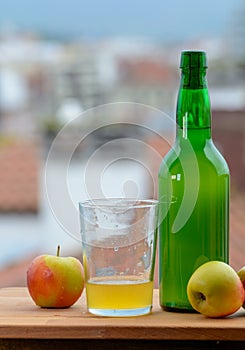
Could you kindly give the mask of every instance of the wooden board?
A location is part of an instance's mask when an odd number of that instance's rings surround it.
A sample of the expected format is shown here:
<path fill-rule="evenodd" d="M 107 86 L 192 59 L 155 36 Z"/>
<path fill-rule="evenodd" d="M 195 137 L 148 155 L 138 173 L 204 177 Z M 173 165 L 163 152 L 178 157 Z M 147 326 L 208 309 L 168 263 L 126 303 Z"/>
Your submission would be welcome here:
<path fill-rule="evenodd" d="M 241 309 L 233 315 L 224 319 L 210 319 L 198 314 L 175 313 L 163 311 L 158 304 L 158 290 L 154 290 L 154 305 L 152 314 L 145 316 L 126 318 L 114 318 L 96 317 L 88 313 L 86 309 L 85 296 L 85 292 L 76 304 L 70 308 L 64 309 L 42 309 L 36 306 L 31 299 L 26 288 L 8 288 L 0 290 L 0 339 L 93 339 L 98 340 L 113 339 L 124 340 L 128 339 L 147 340 L 200 340 L 219 341 L 228 340 L 245 341 L 245 310 Z"/>

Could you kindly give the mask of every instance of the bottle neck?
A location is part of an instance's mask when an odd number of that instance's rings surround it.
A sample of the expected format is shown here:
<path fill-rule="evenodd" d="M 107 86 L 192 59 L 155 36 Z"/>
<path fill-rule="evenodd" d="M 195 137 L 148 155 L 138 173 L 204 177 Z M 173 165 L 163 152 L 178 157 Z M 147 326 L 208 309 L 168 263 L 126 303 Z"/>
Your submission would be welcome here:
<path fill-rule="evenodd" d="M 208 134 L 211 138 L 211 112 L 209 95 L 207 85 L 206 72 L 206 68 L 182 68 L 182 73 L 179 92 L 178 96 L 176 116 L 176 120 L 178 128 L 182 129 L 184 136 L 190 137 L 188 131 L 192 129 L 197 130 L 207 130 L 204 134 Z"/>
<path fill-rule="evenodd" d="M 177 127 L 176 141 L 176 145 L 178 145 L 181 147 L 187 145 L 185 144 L 190 145 L 196 149 L 202 149 L 206 147 L 207 143 L 209 144 L 210 141 L 212 141 L 211 134 L 211 129 L 209 128 L 204 128 L 188 129 Z"/>

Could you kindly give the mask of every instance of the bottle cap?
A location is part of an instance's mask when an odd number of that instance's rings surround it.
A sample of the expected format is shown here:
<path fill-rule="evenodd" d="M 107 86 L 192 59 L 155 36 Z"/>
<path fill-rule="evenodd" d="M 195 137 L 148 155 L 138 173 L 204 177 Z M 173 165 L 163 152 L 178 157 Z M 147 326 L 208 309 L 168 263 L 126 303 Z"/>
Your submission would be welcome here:
<path fill-rule="evenodd" d="M 181 69 L 186 68 L 206 68 L 208 67 L 207 62 L 206 53 L 202 51 L 183 51 L 181 55 L 180 67 Z"/>

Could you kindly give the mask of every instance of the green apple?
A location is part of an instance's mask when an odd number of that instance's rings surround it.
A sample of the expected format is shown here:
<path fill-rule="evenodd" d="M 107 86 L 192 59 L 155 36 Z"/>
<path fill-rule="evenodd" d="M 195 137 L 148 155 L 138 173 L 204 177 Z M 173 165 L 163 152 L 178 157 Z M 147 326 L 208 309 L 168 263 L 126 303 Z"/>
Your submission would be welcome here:
<path fill-rule="evenodd" d="M 193 308 L 204 315 L 210 317 L 225 317 L 235 312 L 243 305 L 244 299 L 244 289 L 241 281 L 238 275 L 232 267 L 225 263 L 220 261 L 210 261 L 205 263 L 195 270 L 188 282 L 187 291 L 188 298 Z"/>
<path fill-rule="evenodd" d="M 243 267 L 238 271 L 238 275 L 241 280 L 242 283 L 245 290 L 245 266 Z M 243 308 L 245 308 L 245 299 L 243 303 Z"/>
<path fill-rule="evenodd" d="M 59 254 L 60 248 L 58 245 L 57 255 L 40 255 L 33 260 L 27 270 L 27 285 L 29 293 L 36 305 L 48 308 L 63 308 L 68 307 L 74 304 L 82 294 L 84 287 L 84 270 L 80 261 L 73 257 L 60 257 Z"/>

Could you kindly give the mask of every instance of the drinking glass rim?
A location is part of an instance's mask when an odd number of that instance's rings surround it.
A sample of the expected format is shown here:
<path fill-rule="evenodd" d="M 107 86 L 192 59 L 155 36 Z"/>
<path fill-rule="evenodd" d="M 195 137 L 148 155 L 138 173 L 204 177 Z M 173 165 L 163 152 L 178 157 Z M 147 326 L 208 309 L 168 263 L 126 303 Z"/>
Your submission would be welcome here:
<path fill-rule="evenodd" d="M 116 207 L 127 206 L 130 208 L 144 208 L 157 206 L 159 203 L 159 201 L 155 199 L 147 199 L 133 198 L 113 197 L 109 197 L 107 198 L 99 198 L 89 199 L 79 202 L 79 206 L 85 207 L 89 208 L 89 207 L 93 208 L 94 207 Z"/>

